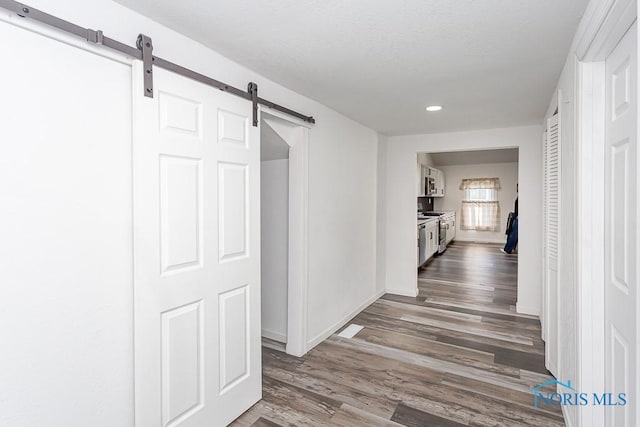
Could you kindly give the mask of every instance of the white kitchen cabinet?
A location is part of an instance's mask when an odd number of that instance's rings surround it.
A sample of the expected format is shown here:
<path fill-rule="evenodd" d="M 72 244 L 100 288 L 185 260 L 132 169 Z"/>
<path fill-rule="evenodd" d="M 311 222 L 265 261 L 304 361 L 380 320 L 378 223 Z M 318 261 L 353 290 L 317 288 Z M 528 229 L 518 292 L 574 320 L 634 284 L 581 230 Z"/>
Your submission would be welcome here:
<path fill-rule="evenodd" d="M 456 222 L 456 216 L 455 212 L 452 216 L 451 223 L 452 223 L 451 230 L 451 240 L 455 239 L 456 235 L 456 231 L 457 227 Z"/>
<path fill-rule="evenodd" d="M 456 214 L 457 213 L 453 212 L 451 213 L 446 215 L 444 219 L 447 225 L 446 236 L 446 243 L 448 244 L 453 240 L 455 239 L 456 233 Z"/>
<path fill-rule="evenodd" d="M 429 176 L 433 178 L 435 186 L 432 194 L 430 195 L 433 197 L 445 197 L 445 181 L 444 174 L 441 170 L 431 167 L 429 169 Z"/>
<path fill-rule="evenodd" d="M 429 167 L 424 165 L 418 164 L 418 173 L 417 192 L 417 196 L 422 197 L 426 196 L 425 191 L 425 187 L 426 179 L 429 175 Z"/>
<path fill-rule="evenodd" d="M 422 266 L 425 263 L 438 252 L 439 239 L 438 235 L 439 229 L 439 223 L 437 219 L 426 220 L 419 221 L 418 230 L 418 267 Z"/>
<path fill-rule="evenodd" d="M 432 221 L 427 224 L 426 230 L 427 244 L 427 249 L 428 258 L 432 257 L 438 250 L 438 232 L 439 226 L 438 221 Z"/>
<path fill-rule="evenodd" d="M 437 170 L 435 181 L 436 192 L 435 197 L 444 197 L 445 193 L 444 173 L 440 170 Z"/>

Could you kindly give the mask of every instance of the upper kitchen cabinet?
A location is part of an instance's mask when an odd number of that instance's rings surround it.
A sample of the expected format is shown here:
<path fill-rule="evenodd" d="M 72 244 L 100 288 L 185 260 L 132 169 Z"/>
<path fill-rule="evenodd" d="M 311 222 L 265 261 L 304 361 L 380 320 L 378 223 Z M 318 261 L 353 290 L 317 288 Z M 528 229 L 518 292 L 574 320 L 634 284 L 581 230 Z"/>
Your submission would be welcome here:
<path fill-rule="evenodd" d="M 418 163 L 418 172 L 417 195 L 418 197 L 422 197 L 427 196 L 426 191 L 427 183 L 427 179 L 429 176 L 429 167 Z"/>
<path fill-rule="evenodd" d="M 432 188 L 429 195 L 433 197 L 445 197 L 445 180 L 444 173 L 440 170 L 435 168 L 429 167 L 429 175 L 433 180 Z"/>
<path fill-rule="evenodd" d="M 417 160 L 417 197 L 444 197 L 445 193 L 445 186 L 444 173 L 439 169 L 429 166 L 433 163 L 429 153 L 418 153 Z"/>

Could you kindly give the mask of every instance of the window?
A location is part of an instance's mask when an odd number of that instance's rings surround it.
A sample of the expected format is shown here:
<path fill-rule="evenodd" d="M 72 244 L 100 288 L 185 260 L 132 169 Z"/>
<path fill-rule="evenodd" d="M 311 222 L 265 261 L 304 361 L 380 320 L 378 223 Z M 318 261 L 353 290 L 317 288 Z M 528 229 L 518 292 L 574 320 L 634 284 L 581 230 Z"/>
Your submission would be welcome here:
<path fill-rule="evenodd" d="M 500 211 L 497 193 L 500 188 L 499 178 L 476 178 L 472 179 L 463 179 L 459 189 L 464 191 L 464 200 L 462 201 L 461 218 L 461 226 L 461 230 L 491 231 L 499 231 L 500 225 Z"/>
<path fill-rule="evenodd" d="M 479 188 L 477 189 L 469 189 L 465 190 L 465 195 L 464 200 L 467 201 L 490 202 L 494 202 L 497 201 L 497 190 L 484 188 Z"/>

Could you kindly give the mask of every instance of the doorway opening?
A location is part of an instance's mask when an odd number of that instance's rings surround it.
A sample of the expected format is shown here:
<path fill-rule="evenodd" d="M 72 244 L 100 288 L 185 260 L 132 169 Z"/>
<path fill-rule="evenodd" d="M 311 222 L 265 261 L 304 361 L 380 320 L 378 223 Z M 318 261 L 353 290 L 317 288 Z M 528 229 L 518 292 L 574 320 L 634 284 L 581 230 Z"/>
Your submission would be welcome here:
<path fill-rule="evenodd" d="M 261 151 L 261 296 L 263 345 L 274 347 L 295 356 L 303 356 L 307 350 L 307 264 L 308 172 L 308 126 L 272 111 L 262 111 L 260 127 Z"/>
<path fill-rule="evenodd" d="M 417 153 L 417 208 L 419 217 L 429 216 L 440 219 L 442 213 L 452 217 L 445 228 L 445 246 L 436 248 L 435 254 L 443 253 L 447 245 L 454 241 L 463 242 L 506 244 L 505 232 L 510 213 L 515 211 L 514 202 L 517 198 L 518 184 L 518 148 L 432 153 Z M 433 255 L 428 251 L 425 261 Z"/>
<path fill-rule="evenodd" d="M 538 316 L 524 313 L 516 308 L 518 300 L 519 249 L 516 240 L 508 248 L 506 232 L 509 214 L 516 211 L 519 181 L 526 183 L 522 190 L 531 198 L 528 188 L 532 178 L 521 172 L 519 158 L 521 151 L 518 147 L 467 151 L 416 153 L 417 225 L 417 296 L 384 295 L 384 316 L 396 315 L 407 329 L 396 328 L 424 352 L 433 351 L 440 344 L 446 344 L 447 349 L 434 357 L 463 366 L 475 363 L 464 357 L 472 359 L 489 355 L 482 364 L 493 372 L 521 372 L 521 378 L 531 378 L 531 387 L 553 380 L 545 365 L 545 348 Z M 561 408 L 555 407 L 546 414 L 560 425 L 563 421 Z M 523 215 L 523 228 L 541 227 L 527 215 Z M 523 255 L 531 251 L 531 240 L 523 240 L 520 244 Z M 512 228 L 517 231 L 519 221 L 514 220 Z M 524 160 L 521 167 L 527 171 Z"/>
<path fill-rule="evenodd" d="M 287 340 L 288 255 L 288 217 L 289 199 L 288 195 L 289 183 L 289 146 L 273 129 L 264 119 L 260 130 L 261 150 L 260 156 L 261 210 L 261 290 L 262 335 L 263 339 L 282 344 L 283 351 Z"/>
<path fill-rule="evenodd" d="M 417 153 L 417 219 L 418 241 L 417 249 L 418 285 L 418 296 L 439 305 L 462 305 L 481 310 L 516 315 L 518 251 L 517 231 L 518 227 L 517 211 L 519 150 L 515 148 L 428 153 Z"/>

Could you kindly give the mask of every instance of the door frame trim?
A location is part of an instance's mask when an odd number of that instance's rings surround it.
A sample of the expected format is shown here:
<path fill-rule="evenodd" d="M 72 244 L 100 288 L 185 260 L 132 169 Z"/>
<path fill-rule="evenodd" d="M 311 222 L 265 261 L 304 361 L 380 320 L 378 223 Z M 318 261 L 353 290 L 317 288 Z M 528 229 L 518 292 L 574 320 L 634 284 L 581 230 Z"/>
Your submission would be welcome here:
<path fill-rule="evenodd" d="M 635 0 L 607 0 L 596 4 L 585 16 L 587 24 L 579 31 L 575 41 L 578 64 L 577 82 L 578 110 L 576 155 L 577 181 L 576 204 L 578 208 L 576 242 L 577 300 L 576 321 L 577 329 L 577 382 L 583 390 L 605 390 L 605 335 L 604 266 L 605 260 L 604 207 L 597 195 L 605 192 L 603 177 L 605 169 L 604 151 L 605 141 L 605 60 L 637 19 L 637 5 Z M 605 412 L 602 407 L 586 406 L 576 412 L 576 424 L 588 427 L 605 425 Z"/>
<path fill-rule="evenodd" d="M 305 122 L 291 118 L 272 109 L 260 108 L 260 123 L 269 122 L 287 130 L 283 132 L 274 129 L 289 146 L 289 159 L 288 198 L 289 202 L 288 213 L 288 272 L 287 295 L 287 326 L 286 353 L 298 357 L 303 356 L 309 350 L 308 336 L 308 255 L 309 251 L 308 236 L 309 199 L 308 194 L 308 188 L 309 176 L 308 172 L 309 132 L 310 125 Z"/>
<path fill-rule="evenodd" d="M 592 390 L 604 390 L 604 265 L 604 206 L 593 194 L 604 194 L 604 135 L 605 69 L 603 61 L 582 62 L 578 66 L 578 105 L 580 117 L 578 124 L 578 144 L 576 144 L 577 188 L 577 227 L 576 239 L 577 305 L 576 310 L 577 380 L 581 388 Z M 594 426 L 604 425 L 604 411 L 599 408 L 589 406 L 577 411 L 577 425 Z"/>

